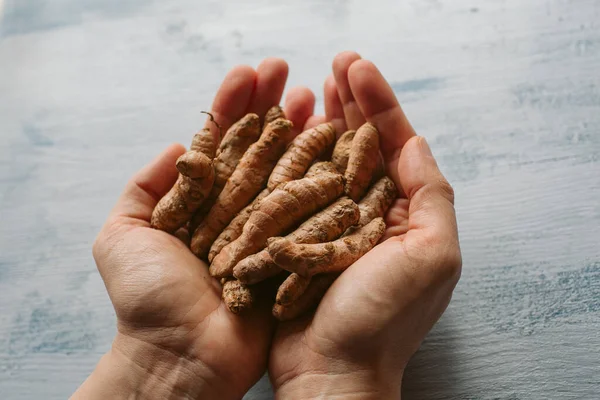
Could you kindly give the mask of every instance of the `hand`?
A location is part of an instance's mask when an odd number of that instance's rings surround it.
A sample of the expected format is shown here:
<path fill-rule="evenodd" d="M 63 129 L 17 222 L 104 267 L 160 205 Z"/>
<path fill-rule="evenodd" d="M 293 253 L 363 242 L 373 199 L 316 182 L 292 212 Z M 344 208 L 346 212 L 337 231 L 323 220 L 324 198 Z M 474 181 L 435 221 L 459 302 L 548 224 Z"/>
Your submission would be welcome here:
<path fill-rule="evenodd" d="M 333 75 L 325 83 L 325 100 L 326 118 L 334 123 L 338 132 L 359 127 L 366 120 L 376 125 L 381 132 L 382 152 L 387 172 L 402 193 L 386 215 L 387 230 L 380 244 L 345 271 L 330 288 L 313 317 L 281 324 L 278 328 L 272 346 L 269 364 L 269 374 L 278 398 L 312 398 L 321 396 L 346 398 L 399 398 L 402 375 L 407 362 L 449 303 L 453 289 L 460 276 L 461 260 L 453 201 L 453 190 L 440 172 L 425 140 L 414 133 L 390 87 L 373 64 L 360 58 L 356 53 L 346 52 L 338 55 L 333 62 Z"/>
<path fill-rule="evenodd" d="M 149 223 L 152 211 L 159 199 L 170 189 L 177 177 L 175 161 L 185 150 L 181 145 L 172 145 L 156 159 L 134 176 L 125 189 L 94 244 L 94 257 L 116 312 L 118 331 L 111 350 L 101 361 L 95 371 L 74 396 L 87 399 L 126 397 L 134 392 L 145 398 L 240 398 L 264 374 L 273 325 L 269 310 L 258 310 L 242 317 L 230 313 L 221 301 L 221 286 L 209 275 L 207 266 L 195 257 L 185 245 L 173 236 L 151 228 Z M 255 70 L 245 66 L 234 68 L 226 77 L 214 100 L 211 112 L 224 131 L 248 111 L 263 115 L 271 105 L 279 104 L 287 77 L 288 67 L 283 60 L 267 59 Z M 291 89 L 285 101 L 285 111 L 299 131 L 312 114 L 315 100 L 308 88 Z"/>

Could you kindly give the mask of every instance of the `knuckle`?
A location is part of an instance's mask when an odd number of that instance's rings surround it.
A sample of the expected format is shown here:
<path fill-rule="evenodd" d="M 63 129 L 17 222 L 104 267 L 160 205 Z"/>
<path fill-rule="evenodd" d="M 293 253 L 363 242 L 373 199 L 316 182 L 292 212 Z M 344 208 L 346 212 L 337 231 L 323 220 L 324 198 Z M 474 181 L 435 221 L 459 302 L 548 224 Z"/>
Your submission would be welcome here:
<path fill-rule="evenodd" d="M 444 178 L 442 177 L 437 181 L 435 185 L 436 191 L 442 195 L 445 198 L 452 204 L 454 204 L 455 198 L 455 193 L 454 189 L 450 183 Z"/>
<path fill-rule="evenodd" d="M 118 231 L 118 227 L 119 223 L 116 219 L 110 218 L 103 227 L 98 234 L 92 246 L 92 254 L 95 260 L 97 261 L 106 256 L 110 250 L 111 244 L 114 240 L 115 235 Z"/>
<path fill-rule="evenodd" d="M 452 282 L 456 283 L 460 277 L 462 269 L 462 258 L 459 246 L 456 244 L 451 244 L 441 251 L 438 257 L 435 268 L 440 279 L 445 282 Z"/>
<path fill-rule="evenodd" d="M 439 236 L 433 235 L 428 235 L 423 237 L 421 242 L 418 247 L 426 250 L 418 252 L 417 258 L 421 267 L 422 276 L 421 279 L 425 286 L 428 287 L 444 285 L 448 283 L 456 284 L 460 277 L 462 269 L 462 258 L 459 246 L 457 240 L 442 240 Z"/>
<path fill-rule="evenodd" d="M 102 256 L 104 249 L 104 244 L 103 240 L 102 233 L 99 233 L 94 242 L 92 246 L 92 252 L 93 258 L 97 261 Z"/>

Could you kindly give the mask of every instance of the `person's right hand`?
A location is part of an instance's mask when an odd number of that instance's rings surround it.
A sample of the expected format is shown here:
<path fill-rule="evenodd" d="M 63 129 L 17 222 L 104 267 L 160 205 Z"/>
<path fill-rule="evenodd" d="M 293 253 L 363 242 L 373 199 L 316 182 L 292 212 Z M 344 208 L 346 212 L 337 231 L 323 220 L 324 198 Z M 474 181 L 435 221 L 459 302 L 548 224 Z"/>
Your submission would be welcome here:
<path fill-rule="evenodd" d="M 333 75 L 325 84 L 326 116 L 340 133 L 347 129 L 356 129 L 367 120 L 380 130 L 382 150 L 387 172 L 402 193 L 386 215 L 387 230 L 382 242 L 344 272 L 327 292 L 313 317 L 280 324 L 272 345 L 269 366 L 269 374 L 278 398 L 362 398 L 399 398 L 403 371 L 409 359 L 446 308 L 461 272 L 461 258 L 454 207 L 454 196 L 452 188 L 441 174 L 425 139 L 416 136 L 398 103 L 391 88 L 373 64 L 360 58 L 356 53 L 346 52 L 336 56 L 333 65 Z"/>

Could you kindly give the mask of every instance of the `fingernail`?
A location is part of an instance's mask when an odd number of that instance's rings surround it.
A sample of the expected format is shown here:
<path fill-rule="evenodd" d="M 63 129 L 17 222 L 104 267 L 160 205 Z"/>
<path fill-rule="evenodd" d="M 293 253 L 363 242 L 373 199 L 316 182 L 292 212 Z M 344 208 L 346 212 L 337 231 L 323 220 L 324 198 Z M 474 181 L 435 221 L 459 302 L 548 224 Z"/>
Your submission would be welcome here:
<path fill-rule="evenodd" d="M 433 155 L 429 146 L 425 138 L 424 137 L 420 137 L 420 148 L 423 155 L 433 157 Z"/>

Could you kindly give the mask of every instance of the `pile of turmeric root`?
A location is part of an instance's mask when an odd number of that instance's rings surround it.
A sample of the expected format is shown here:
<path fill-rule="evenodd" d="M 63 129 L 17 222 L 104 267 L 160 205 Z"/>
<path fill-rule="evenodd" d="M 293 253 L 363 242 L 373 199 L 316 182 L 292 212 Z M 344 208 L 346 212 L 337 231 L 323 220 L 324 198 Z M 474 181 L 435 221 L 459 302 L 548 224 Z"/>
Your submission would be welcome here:
<path fill-rule="evenodd" d="M 178 178 L 171 190 L 158 203 L 152 215 L 151 227 L 173 234 L 186 243 L 197 257 L 208 262 L 210 275 L 221 280 L 223 287 L 222 298 L 232 313 L 241 313 L 253 307 L 262 294 L 273 303 L 273 315 L 281 321 L 293 319 L 314 308 L 337 277 L 378 243 L 386 228 L 383 216 L 397 195 L 395 184 L 384 174 L 379 148 L 380 138 L 374 125 L 366 123 L 355 131 L 348 131 L 338 136 L 330 123 L 323 123 L 294 137 L 293 126 L 278 105 L 268 111 L 262 121 L 257 114 L 248 114 L 235 123 L 217 144 L 208 127 L 194 135 L 190 150 L 177 159 Z"/>

